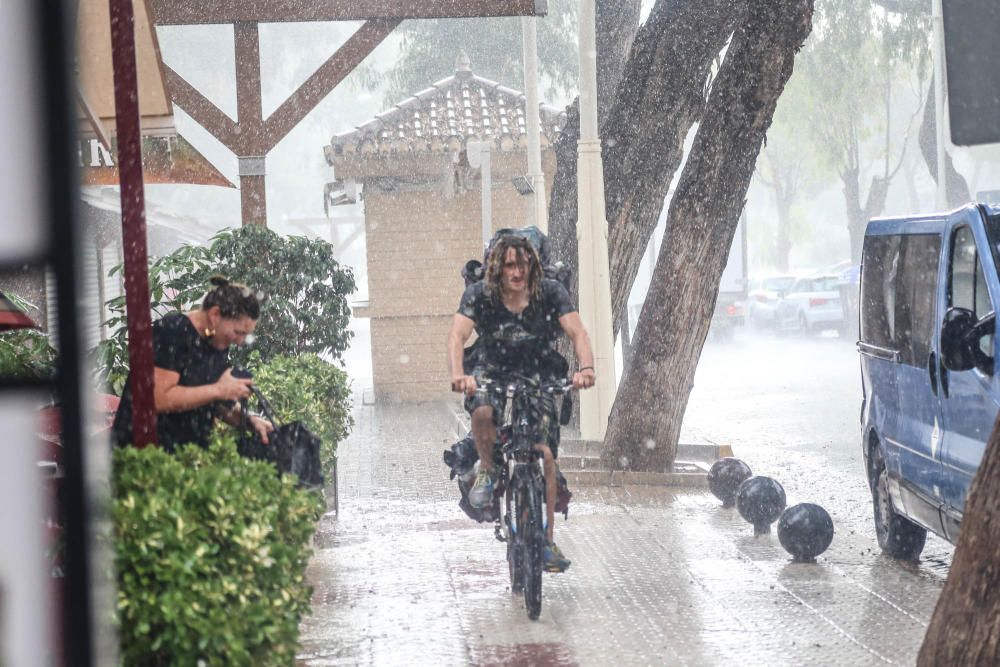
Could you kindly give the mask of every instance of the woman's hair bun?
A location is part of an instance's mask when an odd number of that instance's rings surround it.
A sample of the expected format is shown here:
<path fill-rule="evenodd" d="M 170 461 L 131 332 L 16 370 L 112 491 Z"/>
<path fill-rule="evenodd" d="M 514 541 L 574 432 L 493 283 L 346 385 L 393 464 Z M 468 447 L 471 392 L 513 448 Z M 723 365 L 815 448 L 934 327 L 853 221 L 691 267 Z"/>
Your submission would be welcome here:
<path fill-rule="evenodd" d="M 230 281 L 222 275 L 213 275 L 209 280 L 210 284 L 216 287 L 224 287 L 229 285 Z"/>

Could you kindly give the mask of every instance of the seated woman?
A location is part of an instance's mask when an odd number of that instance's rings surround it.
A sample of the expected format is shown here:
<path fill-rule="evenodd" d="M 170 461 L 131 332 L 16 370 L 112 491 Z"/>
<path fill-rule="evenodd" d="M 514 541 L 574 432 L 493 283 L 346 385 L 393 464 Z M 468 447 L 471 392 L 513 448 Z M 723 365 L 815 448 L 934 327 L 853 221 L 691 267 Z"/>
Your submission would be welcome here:
<path fill-rule="evenodd" d="M 187 313 L 170 313 L 153 324 L 154 388 L 158 444 L 170 453 L 179 445 L 192 443 L 206 448 L 216 417 L 238 426 L 244 417 L 238 401 L 249 396 L 252 380 L 233 377 L 228 352 L 231 345 L 240 345 L 254 331 L 260 310 L 258 299 L 250 289 L 220 277 L 212 277 L 212 288 L 205 297 L 200 309 Z M 113 431 L 116 444 L 123 446 L 133 445 L 131 378 L 130 374 L 115 418 Z M 271 425 L 258 417 L 250 416 L 250 422 L 266 445 Z"/>

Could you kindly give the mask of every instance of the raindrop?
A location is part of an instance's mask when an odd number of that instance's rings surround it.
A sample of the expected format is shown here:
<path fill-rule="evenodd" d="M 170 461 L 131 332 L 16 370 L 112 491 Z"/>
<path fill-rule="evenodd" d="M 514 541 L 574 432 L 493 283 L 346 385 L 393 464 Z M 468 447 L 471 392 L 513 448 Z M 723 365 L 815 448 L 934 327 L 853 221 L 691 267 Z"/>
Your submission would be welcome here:
<path fill-rule="evenodd" d="M 622 468 L 627 468 L 629 463 L 629 459 L 625 456 L 621 456 L 623 457 L 620 457 L 619 462 Z"/>
<path fill-rule="evenodd" d="M 410 356 L 404 353 L 400 355 L 399 359 L 399 363 L 404 364 L 408 364 L 410 360 Z"/>
<path fill-rule="evenodd" d="M 656 448 L 656 442 L 654 439 L 650 438 L 646 440 L 644 444 L 647 449 L 652 450 Z"/>

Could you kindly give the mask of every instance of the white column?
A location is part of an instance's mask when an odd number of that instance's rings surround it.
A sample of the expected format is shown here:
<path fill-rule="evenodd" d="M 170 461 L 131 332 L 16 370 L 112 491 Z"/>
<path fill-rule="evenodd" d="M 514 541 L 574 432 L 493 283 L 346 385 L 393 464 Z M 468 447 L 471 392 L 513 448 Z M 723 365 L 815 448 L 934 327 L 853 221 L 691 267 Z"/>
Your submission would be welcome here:
<path fill-rule="evenodd" d="M 935 89 L 935 118 L 937 169 L 936 209 L 942 211 L 948 206 L 947 199 L 945 162 L 946 157 L 945 144 L 945 70 L 943 18 L 942 11 L 942 0 L 932 0 L 932 31 L 933 43 L 932 48 Z"/>
<path fill-rule="evenodd" d="M 525 16 L 521 18 L 522 28 L 524 71 L 525 111 L 527 138 L 527 159 L 528 169 L 527 178 L 534 191 L 530 196 L 529 211 L 529 223 L 537 226 L 544 232 L 548 232 L 547 219 L 546 188 L 541 163 L 539 104 L 538 93 L 537 40 L 536 24 L 538 18 Z"/>
<path fill-rule="evenodd" d="M 597 383 L 595 387 L 580 394 L 581 408 L 581 437 L 586 440 L 603 441 L 614 396 L 615 380 L 609 266 L 604 196 L 603 168 L 598 130 L 596 95 L 596 61 L 595 0 L 580 0 L 579 8 L 580 90 L 580 140 L 578 146 L 578 214 L 577 235 L 579 246 L 579 302 L 581 318 L 590 336 L 594 348 Z"/>

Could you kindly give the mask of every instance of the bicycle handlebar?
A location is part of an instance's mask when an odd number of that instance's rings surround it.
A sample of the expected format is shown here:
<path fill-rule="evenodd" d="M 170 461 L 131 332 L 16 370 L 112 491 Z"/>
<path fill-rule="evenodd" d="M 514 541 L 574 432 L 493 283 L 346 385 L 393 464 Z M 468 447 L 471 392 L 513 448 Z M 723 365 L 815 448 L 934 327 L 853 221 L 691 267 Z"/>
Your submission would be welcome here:
<path fill-rule="evenodd" d="M 568 379 L 553 383 L 536 384 L 532 381 L 522 377 L 511 382 L 496 381 L 488 379 L 484 379 L 481 384 L 477 385 L 476 393 L 487 393 L 491 391 L 497 393 L 502 393 L 506 391 L 509 386 L 513 385 L 516 391 L 526 391 L 537 394 L 546 393 L 554 395 L 562 395 L 567 393 L 574 388 L 572 382 Z"/>

